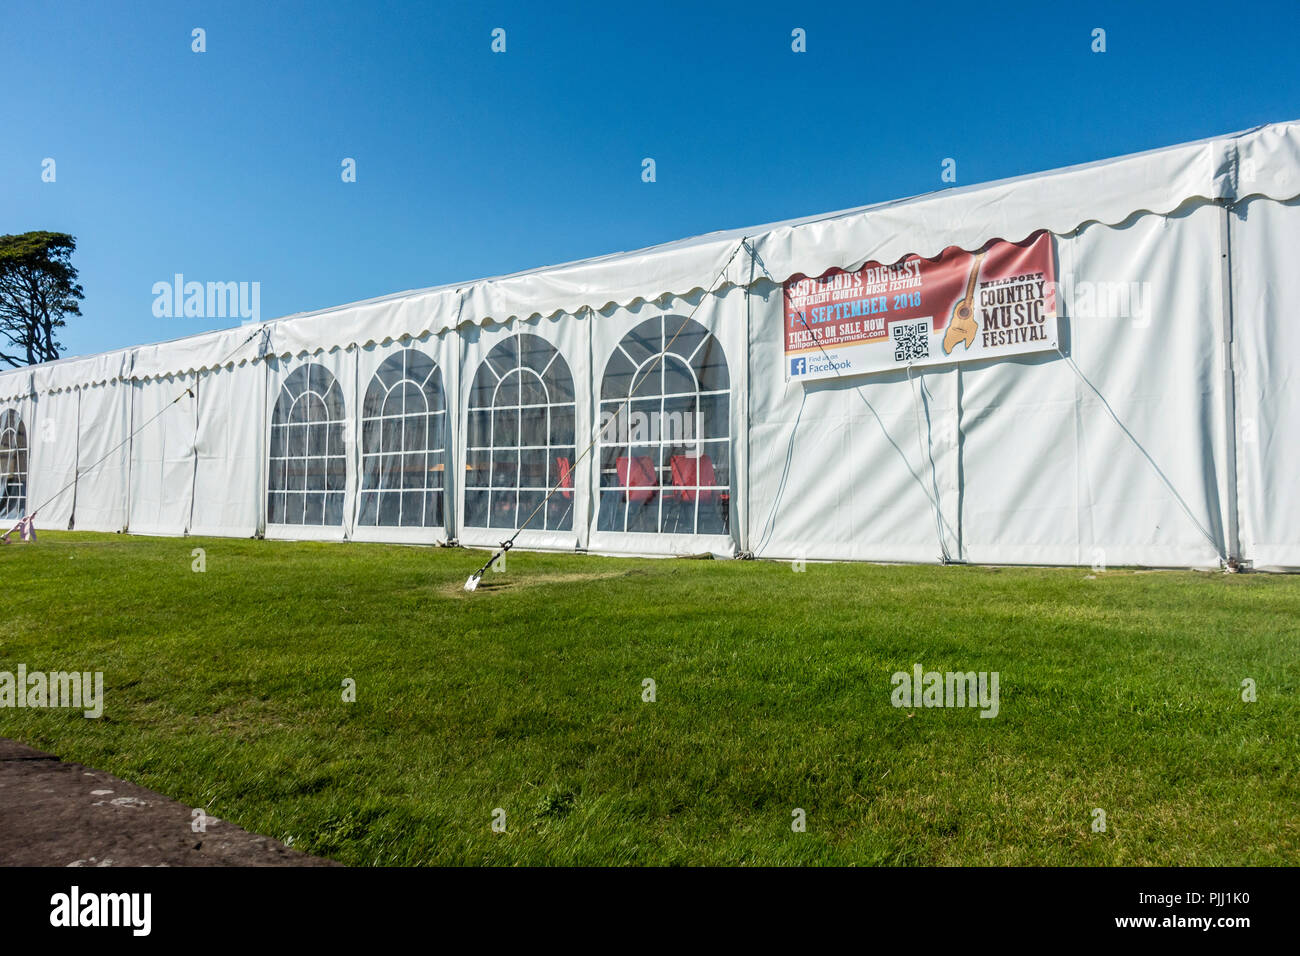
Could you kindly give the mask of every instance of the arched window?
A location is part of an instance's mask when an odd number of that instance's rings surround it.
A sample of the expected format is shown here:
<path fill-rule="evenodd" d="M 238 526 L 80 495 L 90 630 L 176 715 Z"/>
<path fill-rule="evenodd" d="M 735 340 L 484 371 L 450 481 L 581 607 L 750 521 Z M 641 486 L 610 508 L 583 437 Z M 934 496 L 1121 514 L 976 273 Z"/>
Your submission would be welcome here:
<path fill-rule="evenodd" d="M 600 498 L 598 528 L 605 531 L 728 534 L 730 501 L 729 378 L 725 356 L 716 338 L 701 325 L 678 315 L 646 320 L 625 336 L 608 361 L 602 383 L 600 410 Z"/>
<path fill-rule="evenodd" d="M 358 524 L 372 526 L 442 527 L 446 414 L 442 374 L 434 360 L 420 350 L 406 349 L 389 357 L 381 364 L 367 388 L 363 404 L 361 490 Z"/>
<path fill-rule="evenodd" d="M 333 375 L 320 364 L 308 364 L 295 369 L 283 382 L 272 418 L 268 484 L 268 522 L 275 524 L 302 525 L 337 525 L 343 522 L 346 477 L 345 424 L 346 407 L 342 391 Z"/>
<path fill-rule="evenodd" d="M 17 411 L 8 408 L 0 416 L 0 482 L 4 483 L 0 491 L 0 520 L 15 521 L 24 516 L 26 507 L 28 463 L 28 450 L 26 429 Z"/>
<path fill-rule="evenodd" d="M 468 526 L 516 529 L 541 505 L 550 487 L 561 487 L 527 527 L 540 530 L 571 530 L 573 526 L 573 468 L 575 437 L 575 405 L 573 380 L 566 362 L 555 348 L 535 334 L 515 334 L 494 346 L 479 368 L 472 385 L 468 411 L 465 521 Z"/>

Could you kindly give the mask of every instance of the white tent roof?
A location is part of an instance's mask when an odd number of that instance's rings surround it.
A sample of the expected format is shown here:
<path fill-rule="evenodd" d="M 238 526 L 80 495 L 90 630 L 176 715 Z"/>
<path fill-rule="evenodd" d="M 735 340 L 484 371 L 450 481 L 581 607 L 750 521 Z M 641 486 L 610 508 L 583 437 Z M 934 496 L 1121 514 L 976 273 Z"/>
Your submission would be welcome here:
<path fill-rule="evenodd" d="M 1118 225 L 1136 212 L 1169 213 L 1190 200 L 1237 200 L 1257 195 L 1287 201 L 1300 195 L 1300 120 L 1062 169 L 746 229 L 721 231 L 641 249 L 476 281 L 410 291 L 274 320 L 255 327 L 243 326 L 0 374 L 0 401 L 29 393 L 90 386 L 124 378 L 147 379 L 252 361 L 268 347 L 277 355 L 307 354 L 438 333 L 462 325 L 594 310 L 714 288 L 725 269 L 723 286 L 785 280 L 796 274 L 819 275 L 833 267 L 854 270 L 867 261 L 891 263 L 911 254 L 932 257 L 953 245 L 972 250 L 992 239 L 1020 240 L 1043 228 L 1063 236 L 1090 222 Z M 257 328 L 267 330 L 264 342 L 247 342 Z M 742 238 L 750 248 L 735 255 Z"/>

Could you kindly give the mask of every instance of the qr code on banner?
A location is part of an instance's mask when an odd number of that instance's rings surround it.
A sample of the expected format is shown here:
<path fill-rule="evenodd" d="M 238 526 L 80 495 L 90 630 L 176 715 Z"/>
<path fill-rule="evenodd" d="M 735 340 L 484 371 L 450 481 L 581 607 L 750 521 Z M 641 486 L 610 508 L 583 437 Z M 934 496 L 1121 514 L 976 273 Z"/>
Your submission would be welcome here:
<path fill-rule="evenodd" d="M 930 357 L 929 346 L 929 319 L 915 322 L 895 324 L 891 326 L 894 349 L 894 358 L 896 362 L 909 362 Z"/>

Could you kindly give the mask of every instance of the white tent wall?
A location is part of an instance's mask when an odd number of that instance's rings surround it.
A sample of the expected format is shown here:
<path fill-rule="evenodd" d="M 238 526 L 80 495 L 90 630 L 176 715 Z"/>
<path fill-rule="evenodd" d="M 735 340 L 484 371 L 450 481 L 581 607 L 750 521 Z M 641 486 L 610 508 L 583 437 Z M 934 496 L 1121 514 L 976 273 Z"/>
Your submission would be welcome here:
<path fill-rule="evenodd" d="M 38 511 L 37 526 L 65 529 L 73 525 L 91 530 L 121 531 L 125 523 L 129 454 L 125 442 L 130 411 L 129 390 L 123 384 L 131 366 L 131 351 L 121 350 L 88 357 L 69 359 L 33 367 L 29 373 L 36 398 L 35 419 L 39 437 L 34 444 L 28 509 Z M 94 487 L 77 480 L 80 470 L 92 475 Z M 79 509 L 84 499 L 84 515 Z"/>
<path fill-rule="evenodd" d="M 28 511 L 37 510 L 37 526 L 67 530 L 72 520 L 76 490 L 75 481 L 78 453 L 78 418 L 80 395 L 78 390 L 40 393 L 36 399 L 33 420 L 28 495 Z"/>
<path fill-rule="evenodd" d="M 592 506 L 589 495 L 593 473 L 590 456 L 576 460 L 592 436 L 591 315 L 587 313 L 482 326 L 460 326 L 459 395 L 456 434 L 460 505 L 457 511 L 457 536 L 463 545 L 496 548 L 542 503 L 548 486 L 560 481 L 560 458 L 566 459 L 573 470 L 570 493 L 557 492 L 518 537 L 515 545 L 529 549 L 570 551 L 587 546 L 587 522 Z M 512 381 L 523 385 L 517 398 L 511 391 Z M 523 343 L 524 353 L 514 351 Z"/>
<path fill-rule="evenodd" d="M 34 398 L 33 374 L 30 368 L 21 368 L 0 374 L 0 405 L 16 407 L 18 403 Z"/>
<path fill-rule="evenodd" d="M 1300 569 L 1300 452 L 1296 439 L 1300 432 L 1300 322 L 1296 317 L 1296 303 L 1300 301 L 1300 202 L 1256 198 L 1238 205 L 1232 218 L 1231 253 L 1233 276 L 1234 335 L 1237 397 L 1237 455 L 1242 518 L 1242 544 L 1245 557 L 1262 569 Z"/>
<path fill-rule="evenodd" d="M 936 562 L 946 549 L 957 558 L 956 372 L 950 368 L 917 370 L 910 380 L 905 372 L 808 383 L 786 382 L 781 288 L 765 282 L 751 290 L 750 382 L 749 399 L 750 549 L 761 558 Z"/>
<path fill-rule="evenodd" d="M 1225 556 L 1226 459 L 1219 239 L 1224 210 L 1203 202 L 1170 215 L 1139 215 L 1116 227 L 1093 224 L 1057 241 L 1063 324 L 1062 349 L 1087 381 L 1058 353 L 963 367 L 961 400 L 963 492 L 962 531 L 965 558 L 976 563 L 1117 564 L 1217 566 Z"/>
<path fill-rule="evenodd" d="M 194 482 L 194 454 L 198 407 L 194 391 L 196 375 L 187 374 L 130 382 L 132 435 L 130 443 L 130 484 L 128 530 L 140 534 L 181 535 L 187 532 L 191 516 Z"/>
<path fill-rule="evenodd" d="M 78 456 L 76 494 L 73 519 L 74 527 L 80 530 L 122 532 L 127 524 L 127 490 L 130 462 L 129 444 L 131 405 L 131 388 L 129 383 L 117 380 L 82 388 L 78 419 Z"/>
<path fill-rule="evenodd" d="M 352 520 L 354 540 L 444 543 L 451 537 L 451 503 L 458 489 L 455 450 L 450 439 L 458 389 L 459 347 L 454 332 L 363 346 L 356 354 L 355 392 L 350 401 L 350 419 L 358 421 L 354 466 L 360 478 Z"/>
<path fill-rule="evenodd" d="M 592 328 L 592 413 L 601 438 L 588 457 L 594 473 L 589 548 L 599 552 L 646 554 L 734 554 L 741 536 L 747 492 L 745 477 L 749 444 L 744 400 L 748 390 L 747 296 L 744 288 L 732 287 L 722 292 L 675 297 L 602 309 Z M 638 491 L 621 487 L 619 468 L 638 458 L 651 461 L 657 489 Z M 661 344 L 654 346 L 642 336 L 646 331 Z M 714 480 L 703 477 L 712 468 Z M 584 434 L 589 443 L 596 433 Z"/>
<path fill-rule="evenodd" d="M 265 401 L 268 370 L 265 361 L 241 365 L 215 368 L 199 373 L 197 384 L 198 407 L 193 486 L 193 507 L 189 533 L 200 535 L 251 537 L 261 532 L 266 493 L 262 456 L 268 430 Z"/>

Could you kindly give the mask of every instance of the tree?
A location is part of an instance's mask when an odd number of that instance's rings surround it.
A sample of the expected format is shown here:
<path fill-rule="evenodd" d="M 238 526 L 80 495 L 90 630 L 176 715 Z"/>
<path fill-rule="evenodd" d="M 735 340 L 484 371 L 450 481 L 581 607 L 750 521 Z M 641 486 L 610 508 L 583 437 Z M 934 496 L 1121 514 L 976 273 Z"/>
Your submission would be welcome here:
<path fill-rule="evenodd" d="M 56 339 L 56 330 L 65 326 L 65 316 L 81 315 L 80 301 L 84 296 L 82 287 L 77 283 L 78 271 L 70 262 L 76 247 L 75 237 L 63 233 L 35 231 L 17 235 L 0 235 L 0 332 L 9 342 L 0 342 L 0 359 L 14 367 L 58 359 L 63 347 Z"/>

